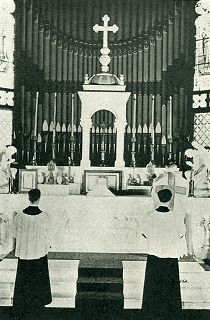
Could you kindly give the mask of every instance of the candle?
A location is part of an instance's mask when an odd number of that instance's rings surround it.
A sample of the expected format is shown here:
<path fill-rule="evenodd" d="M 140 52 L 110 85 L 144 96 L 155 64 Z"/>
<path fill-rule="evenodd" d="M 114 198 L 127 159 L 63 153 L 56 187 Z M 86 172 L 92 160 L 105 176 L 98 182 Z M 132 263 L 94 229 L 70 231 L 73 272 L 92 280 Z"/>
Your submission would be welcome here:
<path fill-rule="evenodd" d="M 152 128 L 151 134 L 152 142 L 153 146 L 155 142 L 155 138 L 154 125 L 154 106 L 155 98 L 153 94 L 152 99 L 152 111 L 151 109 L 152 113 L 152 120 L 151 125 L 152 123 L 152 127 L 151 130 Z"/>
<path fill-rule="evenodd" d="M 105 128 L 103 124 L 102 125 L 100 132 L 101 130 L 101 150 L 104 151 L 105 149 Z"/>
<path fill-rule="evenodd" d="M 171 139 L 172 139 L 172 98 L 170 95 L 169 102 L 169 133 L 168 138 Z"/>
<path fill-rule="evenodd" d="M 38 110 L 38 104 L 39 92 L 37 92 L 36 95 L 35 110 L 35 118 L 34 122 L 35 120 L 34 125 L 34 135 L 36 138 L 37 134 L 37 124 Z"/>
<path fill-rule="evenodd" d="M 162 134 L 166 135 L 166 129 L 167 131 L 166 126 L 166 106 L 164 105 L 162 105 Z"/>
<path fill-rule="evenodd" d="M 92 126 L 92 130 L 91 134 L 92 140 L 92 153 L 94 153 L 95 141 L 95 128 L 96 127 Z"/>
<path fill-rule="evenodd" d="M 56 125 L 56 101 L 57 93 L 54 93 L 54 117 L 53 115 L 54 128 Z"/>
<path fill-rule="evenodd" d="M 53 144 L 55 141 L 56 127 L 56 101 L 57 93 L 54 93 L 54 107 L 53 122 Z"/>
<path fill-rule="evenodd" d="M 72 102 L 71 117 L 71 125 L 72 123 L 71 130 L 71 137 L 73 137 L 74 133 L 73 134 L 74 130 L 73 132 L 74 117 L 74 94 L 72 94 Z"/>
<path fill-rule="evenodd" d="M 133 133 L 133 137 L 135 137 L 136 122 L 136 100 L 137 94 L 134 95 L 133 104 L 133 131 L 132 129 Z"/>

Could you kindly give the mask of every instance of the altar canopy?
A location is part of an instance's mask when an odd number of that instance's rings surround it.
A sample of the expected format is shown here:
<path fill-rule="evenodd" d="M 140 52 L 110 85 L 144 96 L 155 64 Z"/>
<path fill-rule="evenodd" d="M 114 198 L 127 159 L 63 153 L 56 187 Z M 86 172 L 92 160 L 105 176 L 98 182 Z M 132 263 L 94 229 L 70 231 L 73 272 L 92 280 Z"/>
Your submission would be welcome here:
<path fill-rule="evenodd" d="M 130 166 L 132 161 L 132 152 L 135 153 L 136 166 L 145 166 L 151 158 L 151 141 L 156 164 L 163 164 L 168 155 L 174 158 L 178 165 L 182 164 L 186 147 L 187 137 L 192 136 L 193 123 L 190 119 L 192 100 L 195 42 L 195 15 L 194 6 L 196 1 L 134 0 L 130 1 L 86 0 L 41 1 L 23 0 L 16 1 L 15 60 L 15 96 L 13 144 L 18 148 L 18 161 L 27 164 L 31 163 L 36 143 L 38 165 L 46 165 L 54 156 L 53 149 L 58 162 L 62 165 L 68 164 L 68 156 L 72 152 L 74 165 L 80 165 L 83 145 L 83 128 L 81 122 L 81 101 L 77 91 L 83 91 L 84 79 L 100 72 L 99 56 L 102 45 L 102 32 L 93 32 L 93 25 L 102 26 L 102 17 L 107 14 L 110 18 L 109 26 L 117 25 L 118 29 L 117 33 L 109 32 L 108 43 L 111 61 L 109 67 L 109 72 L 117 76 L 123 75 L 126 91 L 131 93 L 126 106 L 126 117 L 127 123 L 124 129 L 124 158 L 126 166 Z M 92 165 L 100 165 L 102 140 L 105 144 L 105 152 L 106 166 L 113 166 L 115 154 L 116 129 L 113 125 L 114 115 L 107 110 L 101 110 L 92 115 L 92 126 L 90 130 L 91 152 L 90 154 Z M 116 86 L 115 77 L 111 85 Z"/>

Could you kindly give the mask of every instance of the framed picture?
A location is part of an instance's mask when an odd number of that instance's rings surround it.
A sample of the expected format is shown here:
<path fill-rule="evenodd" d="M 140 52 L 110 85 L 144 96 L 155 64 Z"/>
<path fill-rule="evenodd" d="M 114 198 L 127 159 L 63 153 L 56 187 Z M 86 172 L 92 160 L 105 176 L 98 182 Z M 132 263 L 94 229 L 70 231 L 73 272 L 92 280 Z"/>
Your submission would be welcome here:
<path fill-rule="evenodd" d="M 84 178 L 85 188 L 87 192 L 94 189 L 96 185 L 106 185 L 108 189 L 110 187 L 111 187 L 116 190 L 121 190 L 122 188 L 122 171 L 118 170 L 84 170 Z"/>
<path fill-rule="evenodd" d="M 20 169 L 19 172 L 19 192 L 22 193 L 26 193 L 31 189 L 37 188 L 38 182 L 38 170 L 36 169 Z"/>

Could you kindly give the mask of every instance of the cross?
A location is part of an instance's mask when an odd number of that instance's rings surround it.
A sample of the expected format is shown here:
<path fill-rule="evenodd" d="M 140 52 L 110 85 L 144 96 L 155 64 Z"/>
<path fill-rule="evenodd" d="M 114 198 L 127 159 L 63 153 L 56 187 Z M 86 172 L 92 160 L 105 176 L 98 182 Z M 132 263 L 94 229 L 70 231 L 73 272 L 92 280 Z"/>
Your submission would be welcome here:
<path fill-rule="evenodd" d="M 104 25 L 103 26 L 99 26 L 97 23 L 93 28 L 93 29 L 97 34 L 100 31 L 104 32 L 103 33 L 103 48 L 108 48 L 108 32 L 111 31 L 111 32 L 116 33 L 118 30 L 119 29 L 117 25 L 115 24 L 112 26 L 108 26 L 108 21 L 111 19 L 107 16 L 109 15 L 104 15 L 102 19 L 104 21 Z"/>

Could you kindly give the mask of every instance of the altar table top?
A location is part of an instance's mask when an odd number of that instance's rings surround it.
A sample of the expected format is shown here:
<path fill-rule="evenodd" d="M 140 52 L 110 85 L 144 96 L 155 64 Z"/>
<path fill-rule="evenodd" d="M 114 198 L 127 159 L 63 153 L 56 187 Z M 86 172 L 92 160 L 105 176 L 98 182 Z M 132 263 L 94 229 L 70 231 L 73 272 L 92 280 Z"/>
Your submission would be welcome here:
<path fill-rule="evenodd" d="M 66 196 L 44 195 L 41 199 L 39 207 L 43 210 L 49 213 L 51 220 L 52 240 L 51 251 L 58 252 L 93 252 L 116 253 L 144 253 L 146 249 L 145 239 L 141 236 L 141 220 L 145 213 L 153 208 L 153 201 L 151 197 L 138 196 L 98 197 L 77 196 L 77 195 Z M 176 198 L 174 211 L 183 218 L 187 216 L 187 226 L 191 233 L 191 241 L 195 242 L 195 247 L 198 243 L 201 247 L 203 239 L 203 227 L 199 224 L 204 217 L 209 222 L 210 212 L 210 199 L 203 199 L 189 198 L 179 195 Z M 11 222 L 13 211 L 22 209 L 28 205 L 27 194 L 21 194 L 13 195 L 7 194 L 0 194 L 0 212 L 8 217 Z"/>

